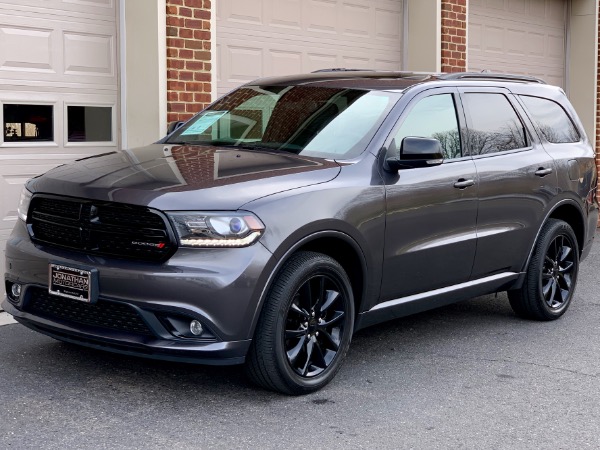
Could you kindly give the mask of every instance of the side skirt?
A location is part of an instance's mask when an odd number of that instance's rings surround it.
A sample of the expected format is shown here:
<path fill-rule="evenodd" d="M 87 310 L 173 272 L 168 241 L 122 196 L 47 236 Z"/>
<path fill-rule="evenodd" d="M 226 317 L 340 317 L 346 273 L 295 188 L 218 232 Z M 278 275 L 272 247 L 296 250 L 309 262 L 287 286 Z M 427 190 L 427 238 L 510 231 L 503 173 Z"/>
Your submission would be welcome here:
<path fill-rule="evenodd" d="M 454 303 L 474 297 L 504 290 L 512 287 L 521 274 L 513 272 L 505 272 L 483 278 L 462 283 L 397 299 L 386 301 L 375 306 L 368 311 L 359 314 L 355 327 L 355 331 L 378 323 L 403 317 Z"/>

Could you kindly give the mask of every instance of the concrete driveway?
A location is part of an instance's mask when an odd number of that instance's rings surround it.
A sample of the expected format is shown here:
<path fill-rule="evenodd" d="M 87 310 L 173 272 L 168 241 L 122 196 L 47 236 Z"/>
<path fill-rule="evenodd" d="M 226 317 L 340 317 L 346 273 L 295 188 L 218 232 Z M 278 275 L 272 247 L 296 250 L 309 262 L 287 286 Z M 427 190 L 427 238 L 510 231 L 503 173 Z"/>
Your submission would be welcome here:
<path fill-rule="evenodd" d="M 361 331 L 354 338 L 348 358 L 334 382 L 320 392 L 308 396 L 292 398 L 263 391 L 247 383 L 240 368 L 207 367 L 151 361 L 90 350 L 57 342 L 16 324 L 0 325 L 0 448 L 89 449 L 105 448 L 174 449 L 235 448 L 425 448 L 511 448 L 552 449 L 599 448 L 600 442 L 600 246 L 597 242 L 591 256 L 582 264 L 576 297 L 568 313 L 556 322 L 542 323 L 520 320 L 513 315 L 504 294 L 482 297 Z"/>

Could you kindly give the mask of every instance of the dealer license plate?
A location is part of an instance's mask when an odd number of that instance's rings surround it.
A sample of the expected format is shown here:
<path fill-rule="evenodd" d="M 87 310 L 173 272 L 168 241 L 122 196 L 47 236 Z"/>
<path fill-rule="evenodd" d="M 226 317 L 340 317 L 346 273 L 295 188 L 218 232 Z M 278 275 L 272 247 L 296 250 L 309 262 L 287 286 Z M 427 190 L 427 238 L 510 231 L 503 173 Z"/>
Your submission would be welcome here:
<path fill-rule="evenodd" d="M 50 294 L 86 302 L 91 302 L 92 298 L 91 292 L 92 290 L 92 271 L 80 269 L 57 264 L 49 264 L 49 271 L 50 280 L 49 285 L 49 292 Z"/>

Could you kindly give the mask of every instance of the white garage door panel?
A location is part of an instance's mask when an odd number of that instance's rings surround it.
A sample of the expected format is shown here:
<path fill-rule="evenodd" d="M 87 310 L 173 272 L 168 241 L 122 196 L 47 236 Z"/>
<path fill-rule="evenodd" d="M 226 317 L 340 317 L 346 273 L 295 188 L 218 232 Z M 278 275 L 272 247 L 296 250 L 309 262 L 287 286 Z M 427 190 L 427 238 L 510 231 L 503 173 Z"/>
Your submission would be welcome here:
<path fill-rule="evenodd" d="M 53 106 L 53 142 L 6 142 L 0 134 L 0 275 L 4 275 L 4 251 L 6 241 L 17 220 L 16 211 L 20 192 L 25 181 L 56 166 L 75 159 L 115 149 L 117 142 L 117 105 L 118 89 L 116 0 L 16 0 L 12 2 L 0 1 L 0 122 L 3 122 L 4 104 L 41 104 Z M 112 141 L 99 143 L 67 142 L 67 106 L 107 106 L 112 108 Z M 0 296 L 4 290 L 4 283 L 0 283 Z"/>
<path fill-rule="evenodd" d="M 239 85 L 259 77 L 307 72 L 331 67 L 368 68 L 387 70 L 400 70 L 402 57 L 402 10 L 403 4 L 401 0 L 383 0 L 353 1 L 329 0 L 221 0 L 217 4 L 217 83 L 220 96 Z"/>
<path fill-rule="evenodd" d="M 25 13 L 30 12 L 41 13 L 45 15 L 56 15 L 62 17 L 89 17 L 95 20 L 105 20 L 111 22 L 115 22 L 116 10 L 116 0 L 17 0 L 12 1 L 0 1 L 0 9 L 4 11 L 8 11 L 12 9 L 17 9 Z"/>
<path fill-rule="evenodd" d="M 491 71 L 531 75 L 543 78 L 549 83 L 564 86 L 565 60 L 565 34 L 566 0 L 471 0 L 469 4 L 469 62 L 469 70 L 478 71 L 486 69 Z"/>
<path fill-rule="evenodd" d="M 86 20 L 78 22 L 29 17 L 0 13 L 0 80 L 18 80 L 19 84 L 33 84 L 38 85 L 43 82 L 50 86 L 81 84 L 86 85 L 94 85 L 94 89 L 104 89 L 117 90 L 115 25 L 91 23 Z"/>

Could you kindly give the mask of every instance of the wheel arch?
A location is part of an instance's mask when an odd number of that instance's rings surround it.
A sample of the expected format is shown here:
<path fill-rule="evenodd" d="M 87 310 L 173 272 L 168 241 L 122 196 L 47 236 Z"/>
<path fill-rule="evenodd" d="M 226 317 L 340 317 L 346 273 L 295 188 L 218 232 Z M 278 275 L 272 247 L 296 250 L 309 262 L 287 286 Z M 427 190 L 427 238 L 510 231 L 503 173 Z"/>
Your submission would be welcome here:
<path fill-rule="evenodd" d="M 577 239 L 579 254 L 581 257 L 585 238 L 585 223 L 583 211 L 578 203 L 571 199 L 564 199 L 555 204 L 546 215 L 540 225 L 533 242 L 526 261 L 523 267 L 522 272 L 526 271 L 531 259 L 542 229 L 547 220 L 552 218 L 561 220 L 569 224 L 573 230 Z M 518 284 L 520 285 L 523 277 L 521 277 Z"/>
<path fill-rule="evenodd" d="M 355 314 L 358 316 L 362 304 L 367 296 L 367 281 L 368 267 L 366 257 L 360 245 L 349 235 L 343 232 L 335 230 L 325 230 L 312 233 L 297 241 L 288 249 L 274 252 L 274 256 L 281 254 L 276 264 L 272 269 L 267 281 L 263 287 L 253 319 L 249 338 L 253 336 L 268 293 L 278 273 L 291 256 L 299 251 L 307 250 L 324 254 L 330 256 L 340 264 L 350 279 L 354 298 Z"/>

